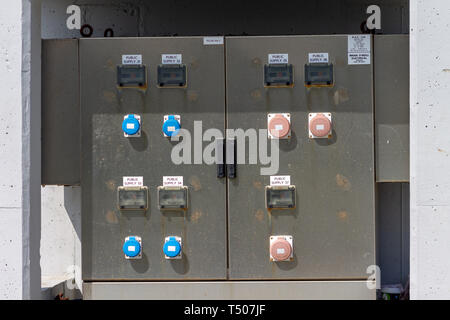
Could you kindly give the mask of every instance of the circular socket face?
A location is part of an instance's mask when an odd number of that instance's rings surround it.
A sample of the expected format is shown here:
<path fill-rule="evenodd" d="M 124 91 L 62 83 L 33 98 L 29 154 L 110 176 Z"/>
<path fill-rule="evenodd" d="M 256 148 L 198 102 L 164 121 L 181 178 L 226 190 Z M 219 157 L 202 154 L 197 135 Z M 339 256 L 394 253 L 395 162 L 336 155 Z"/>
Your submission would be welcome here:
<path fill-rule="evenodd" d="M 310 121 L 309 126 L 311 132 L 314 136 L 319 137 L 327 137 L 329 134 L 331 130 L 331 122 L 326 116 L 322 114 L 318 114 Z"/>
<path fill-rule="evenodd" d="M 271 135 L 276 138 L 283 138 L 287 136 L 290 130 L 290 124 L 288 120 L 282 115 L 275 115 L 269 122 L 269 128 L 268 128 Z"/>
<path fill-rule="evenodd" d="M 270 249 L 271 256 L 276 260 L 278 261 L 289 260 L 290 257 L 292 252 L 292 248 L 289 242 L 283 238 L 279 238 L 272 242 Z"/>

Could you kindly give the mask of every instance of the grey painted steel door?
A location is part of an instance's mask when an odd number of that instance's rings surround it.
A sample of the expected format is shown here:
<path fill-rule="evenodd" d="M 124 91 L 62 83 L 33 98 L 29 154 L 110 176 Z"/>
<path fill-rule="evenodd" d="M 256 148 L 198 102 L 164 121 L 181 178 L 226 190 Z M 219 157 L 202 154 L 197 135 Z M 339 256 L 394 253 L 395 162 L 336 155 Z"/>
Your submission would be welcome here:
<path fill-rule="evenodd" d="M 296 186 L 297 205 L 295 209 L 269 212 L 265 207 L 264 187 L 270 184 L 269 177 L 260 175 L 261 165 L 237 165 L 237 178 L 228 181 L 229 253 L 230 279 L 367 279 L 366 268 L 375 263 L 374 242 L 374 146 L 372 64 L 362 65 L 348 65 L 347 54 L 347 36 L 282 36 L 278 37 L 243 37 L 227 38 L 226 46 L 227 88 L 227 127 L 233 129 L 267 129 L 267 113 L 290 113 L 292 135 L 290 139 L 280 140 L 279 168 L 278 175 L 291 175 L 291 184 Z M 304 84 L 304 67 L 308 62 L 308 53 L 328 53 L 330 62 L 334 64 L 334 87 L 306 88 Z M 268 54 L 287 53 L 294 70 L 294 87 L 264 88 L 264 66 L 268 61 Z M 270 262 L 269 257 L 269 237 L 275 235 L 293 235 L 294 261 Z M 310 139 L 308 135 L 308 116 L 309 112 L 328 112 L 332 114 L 332 137 L 328 139 Z"/>
<path fill-rule="evenodd" d="M 409 86 L 409 35 L 375 35 L 374 40 L 374 48 L 375 54 L 374 58 L 375 100 L 376 146 L 376 174 L 377 182 L 405 182 L 409 181 Z"/>
<path fill-rule="evenodd" d="M 203 128 L 217 128 L 223 131 L 225 118 L 224 51 L 223 45 L 204 46 L 202 37 L 170 38 L 80 39 L 82 152 L 81 175 L 82 195 L 82 236 L 83 280 L 88 281 L 99 280 L 226 279 L 226 180 L 217 179 L 215 166 L 187 164 L 175 165 L 171 159 L 171 151 L 175 143 L 163 136 L 162 127 L 164 115 L 181 115 L 181 127 L 193 133 L 194 121 L 202 121 Z M 158 209 L 157 187 L 162 185 L 163 176 L 184 176 L 184 185 L 188 187 L 189 204 L 187 212 L 163 212 Z M 149 207 L 147 211 L 119 211 L 117 204 L 117 188 L 122 185 L 123 176 L 142 176 L 144 185 L 149 188 Z M 147 65 L 148 85 L 147 90 L 135 89 L 116 89 L 116 66 L 122 64 L 122 54 L 142 54 L 142 64 Z M 157 88 L 157 67 L 161 64 L 162 54 L 182 54 L 182 62 L 187 68 L 187 88 Z M 134 235 L 142 238 L 143 257 L 138 260 L 125 260 L 122 250 L 125 237 Z M 164 238 L 171 235 L 181 237 L 183 245 L 183 258 L 178 260 L 165 260 L 163 250 Z M 141 116 L 142 133 L 140 138 L 125 138 L 121 128 L 124 115 L 133 113 Z"/>

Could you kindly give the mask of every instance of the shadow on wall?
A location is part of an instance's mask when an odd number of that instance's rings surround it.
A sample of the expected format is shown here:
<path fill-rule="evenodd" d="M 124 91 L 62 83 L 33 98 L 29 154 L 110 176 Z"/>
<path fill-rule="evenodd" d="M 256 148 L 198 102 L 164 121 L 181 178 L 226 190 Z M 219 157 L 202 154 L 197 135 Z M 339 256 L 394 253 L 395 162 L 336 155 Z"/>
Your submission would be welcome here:
<path fill-rule="evenodd" d="M 79 241 L 81 241 L 81 187 L 77 187 L 65 186 L 64 189 L 64 206 L 71 221 L 74 229 L 77 235 Z"/>

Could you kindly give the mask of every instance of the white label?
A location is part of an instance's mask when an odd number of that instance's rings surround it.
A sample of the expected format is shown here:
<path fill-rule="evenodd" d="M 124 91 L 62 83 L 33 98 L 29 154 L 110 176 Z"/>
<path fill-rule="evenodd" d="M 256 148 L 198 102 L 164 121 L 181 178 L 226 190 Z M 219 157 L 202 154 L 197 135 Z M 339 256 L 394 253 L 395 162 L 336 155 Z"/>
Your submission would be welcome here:
<path fill-rule="evenodd" d="M 132 123 L 127 123 L 126 125 L 127 129 L 134 129 L 135 127 L 136 126 Z"/>
<path fill-rule="evenodd" d="M 320 125 L 316 125 L 316 130 L 324 130 L 325 126 L 322 124 Z"/>
<path fill-rule="evenodd" d="M 289 186 L 290 184 L 290 176 L 288 175 L 286 176 L 271 176 L 270 179 L 270 185 L 273 186 Z"/>
<path fill-rule="evenodd" d="M 369 35 L 348 35 L 348 65 L 366 65 L 371 63 L 371 39 Z"/>
<path fill-rule="evenodd" d="M 224 41 L 224 38 L 222 37 L 204 37 L 203 40 L 203 44 L 206 45 L 223 45 Z"/>
<path fill-rule="evenodd" d="M 139 186 L 143 186 L 143 178 L 142 176 L 140 177 L 123 177 L 123 186 L 132 186 L 130 187 Z"/>
<path fill-rule="evenodd" d="M 167 129 L 167 131 L 172 132 L 176 131 L 175 130 L 175 127 L 173 126 L 168 126 Z"/>
<path fill-rule="evenodd" d="M 309 63 L 328 63 L 329 61 L 329 57 L 328 53 L 309 53 Z"/>
<path fill-rule="evenodd" d="M 175 252 L 176 251 L 176 247 L 174 246 L 168 246 L 168 251 L 171 252 Z"/>
<path fill-rule="evenodd" d="M 287 64 L 289 61 L 288 54 L 269 54 L 268 57 L 268 63 L 271 64 Z"/>
<path fill-rule="evenodd" d="M 183 186 L 183 176 L 164 176 L 163 179 L 163 186 Z"/>
<path fill-rule="evenodd" d="M 125 65 L 138 65 L 142 64 L 142 55 L 134 54 L 136 55 L 122 55 L 122 64 Z"/>
<path fill-rule="evenodd" d="M 182 62 L 182 55 L 180 54 L 162 54 L 162 64 L 181 64 Z"/>
<path fill-rule="evenodd" d="M 284 254 L 285 253 L 285 249 L 281 248 L 278 248 L 277 250 L 277 254 Z"/>
<path fill-rule="evenodd" d="M 128 246 L 128 251 L 133 252 L 135 252 L 136 249 L 135 246 Z"/>
<path fill-rule="evenodd" d="M 283 125 L 275 125 L 275 130 L 279 131 L 282 130 L 283 130 Z"/>

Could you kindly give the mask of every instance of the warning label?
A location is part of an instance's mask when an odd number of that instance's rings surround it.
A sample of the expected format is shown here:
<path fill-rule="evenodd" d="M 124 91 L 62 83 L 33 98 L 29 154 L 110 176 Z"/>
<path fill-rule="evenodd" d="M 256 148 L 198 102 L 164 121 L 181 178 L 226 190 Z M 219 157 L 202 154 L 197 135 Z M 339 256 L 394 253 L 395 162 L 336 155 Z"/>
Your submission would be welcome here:
<path fill-rule="evenodd" d="M 348 35 L 348 65 L 367 65 L 371 63 L 371 39 L 369 35 Z"/>

